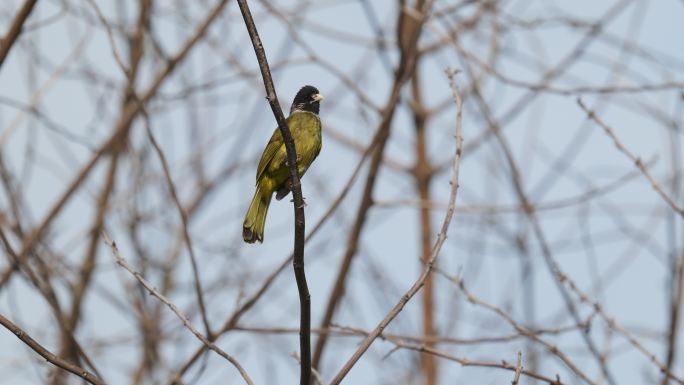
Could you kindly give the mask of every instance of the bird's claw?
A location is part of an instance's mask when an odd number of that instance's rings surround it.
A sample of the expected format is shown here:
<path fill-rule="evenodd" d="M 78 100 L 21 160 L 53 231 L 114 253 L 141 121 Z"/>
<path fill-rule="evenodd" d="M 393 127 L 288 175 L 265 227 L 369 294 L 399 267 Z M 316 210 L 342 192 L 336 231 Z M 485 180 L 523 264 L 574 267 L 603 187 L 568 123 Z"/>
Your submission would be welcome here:
<path fill-rule="evenodd" d="M 297 208 L 303 208 L 307 206 L 306 199 L 305 197 L 302 197 L 302 205 Z M 294 202 L 295 201 L 294 198 L 290 200 L 290 202 Z"/>

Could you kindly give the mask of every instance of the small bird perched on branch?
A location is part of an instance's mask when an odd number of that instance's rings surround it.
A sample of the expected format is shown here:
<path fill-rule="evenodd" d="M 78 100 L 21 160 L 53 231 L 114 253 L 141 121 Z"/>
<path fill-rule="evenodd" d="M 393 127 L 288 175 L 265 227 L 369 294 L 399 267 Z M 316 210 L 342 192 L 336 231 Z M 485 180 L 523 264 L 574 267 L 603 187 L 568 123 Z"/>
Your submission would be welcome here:
<path fill-rule="evenodd" d="M 276 199 L 280 200 L 290 192 L 291 184 L 285 144 L 280 129 L 276 128 L 262 154 L 256 173 L 256 189 L 243 223 L 243 238 L 246 243 L 263 242 L 266 216 L 273 192 L 276 192 Z M 302 177 L 319 153 L 322 145 L 321 124 L 319 113 L 320 101 L 324 98 L 314 86 L 306 85 L 299 90 L 294 99 L 290 110 L 290 114 L 286 120 L 295 144 L 299 176 Z"/>

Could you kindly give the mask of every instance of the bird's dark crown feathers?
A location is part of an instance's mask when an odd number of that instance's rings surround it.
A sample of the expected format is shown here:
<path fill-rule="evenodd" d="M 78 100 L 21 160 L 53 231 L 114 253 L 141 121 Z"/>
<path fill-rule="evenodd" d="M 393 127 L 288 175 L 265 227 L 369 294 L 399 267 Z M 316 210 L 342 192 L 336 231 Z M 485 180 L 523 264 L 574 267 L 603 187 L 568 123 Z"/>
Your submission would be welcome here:
<path fill-rule="evenodd" d="M 291 106 L 290 113 L 297 111 L 304 111 L 311 112 L 315 114 L 319 114 L 320 103 L 320 99 L 315 98 L 316 94 L 320 96 L 318 89 L 315 87 L 310 85 L 306 85 L 299 90 L 294 99 Z"/>

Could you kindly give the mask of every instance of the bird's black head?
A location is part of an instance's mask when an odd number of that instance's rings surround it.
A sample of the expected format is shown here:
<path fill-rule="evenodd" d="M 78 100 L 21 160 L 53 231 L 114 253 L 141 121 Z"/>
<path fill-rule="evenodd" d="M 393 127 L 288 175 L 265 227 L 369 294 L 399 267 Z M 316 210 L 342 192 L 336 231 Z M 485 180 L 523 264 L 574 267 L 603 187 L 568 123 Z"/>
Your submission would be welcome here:
<path fill-rule="evenodd" d="M 319 113 L 320 102 L 324 97 L 319 93 L 318 89 L 310 85 L 306 85 L 299 90 L 294 99 L 290 110 L 290 114 L 296 111 L 306 111 L 311 112 L 315 114 Z"/>

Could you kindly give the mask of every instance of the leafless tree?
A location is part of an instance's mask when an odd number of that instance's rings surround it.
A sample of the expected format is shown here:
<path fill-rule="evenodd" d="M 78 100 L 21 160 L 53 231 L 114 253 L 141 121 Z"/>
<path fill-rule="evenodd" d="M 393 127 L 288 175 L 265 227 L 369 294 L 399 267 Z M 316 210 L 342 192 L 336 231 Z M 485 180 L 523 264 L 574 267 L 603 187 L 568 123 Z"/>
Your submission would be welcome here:
<path fill-rule="evenodd" d="M 683 34 L 684 3 L 619 0 L 592 3 L 500 0 L 289 0 L 189 1 L 121 0 L 10 0 L 0 3 L 0 329 L 0 381 L 15 384 L 212 384 L 216 383 L 421 384 L 473 383 L 564 384 L 684 383 L 680 313 L 684 283 L 684 195 L 681 179 L 684 108 L 684 54 L 676 37 Z M 323 151 L 299 184 L 293 183 L 293 203 L 273 202 L 263 245 L 243 244 L 240 225 L 253 190 L 255 170 L 262 150 L 276 126 L 286 138 L 292 180 L 297 180 L 297 158 L 282 113 L 299 87 L 313 83 L 322 91 Z"/>

